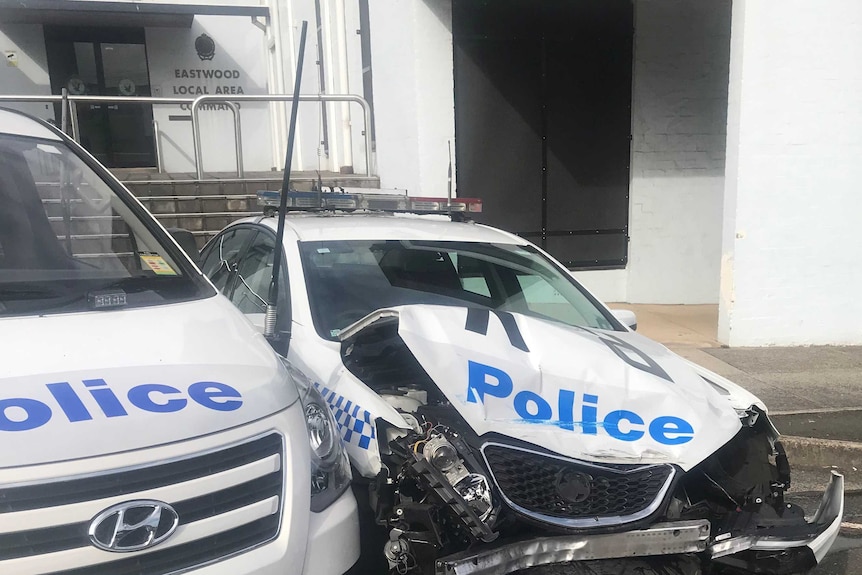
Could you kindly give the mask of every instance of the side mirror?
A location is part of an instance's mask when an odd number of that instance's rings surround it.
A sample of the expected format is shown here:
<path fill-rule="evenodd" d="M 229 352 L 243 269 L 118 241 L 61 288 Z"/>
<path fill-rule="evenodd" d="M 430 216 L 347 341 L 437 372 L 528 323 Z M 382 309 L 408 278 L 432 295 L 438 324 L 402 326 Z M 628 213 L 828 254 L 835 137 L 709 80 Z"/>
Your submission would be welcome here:
<path fill-rule="evenodd" d="M 200 264 L 200 255 L 194 235 L 190 231 L 180 228 L 167 228 L 167 230 L 170 234 L 196 265 Z"/>
<path fill-rule="evenodd" d="M 611 310 L 612 315 L 619 321 L 634 331 L 638 330 L 637 329 L 637 318 L 635 312 L 628 310 L 619 309 L 615 310 Z"/>

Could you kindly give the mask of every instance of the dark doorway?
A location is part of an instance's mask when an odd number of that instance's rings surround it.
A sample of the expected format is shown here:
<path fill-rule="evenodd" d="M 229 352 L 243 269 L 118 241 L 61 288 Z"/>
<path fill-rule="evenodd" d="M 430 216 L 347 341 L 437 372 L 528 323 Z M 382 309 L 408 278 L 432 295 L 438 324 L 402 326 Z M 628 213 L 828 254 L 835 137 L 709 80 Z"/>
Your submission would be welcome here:
<path fill-rule="evenodd" d="M 572 268 L 622 268 L 627 262 L 633 23 L 632 0 L 453 0 L 453 20 L 458 194 L 481 197 L 484 201 L 482 220 L 533 240 Z"/>
<path fill-rule="evenodd" d="M 44 30 L 52 92 L 59 95 L 64 87 L 73 95 L 93 95 L 123 97 L 132 96 L 151 96 L 143 28 L 88 28 L 53 26 L 45 26 Z M 152 109 L 151 104 L 93 104 L 81 103 L 77 105 L 81 144 L 100 161 L 110 167 L 150 167 L 156 165 L 153 140 Z"/>

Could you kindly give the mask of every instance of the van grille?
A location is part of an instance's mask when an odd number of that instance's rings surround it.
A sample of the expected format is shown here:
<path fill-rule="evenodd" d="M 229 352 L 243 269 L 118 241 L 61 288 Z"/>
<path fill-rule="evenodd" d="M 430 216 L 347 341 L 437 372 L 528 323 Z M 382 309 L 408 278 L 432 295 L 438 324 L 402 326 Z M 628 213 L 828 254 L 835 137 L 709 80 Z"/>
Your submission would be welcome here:
<path fill-rule="evenodd" d="M 150 466 L 32 485 L 0 487 L 0 573 L 50 573 L 58 575 L 91 575 L 106 573 L 121 575 L 164 575 L 221 559 L 264 543 L 276 537 L 279 531 L 284 477 L 282 435 L 271 434 L 211 452 Z M 156 499 L 171 505 L 179 516 L 179 526 L 176 534 L 159 546 L 129 555 L 101 551 L 90 544 L 88 530 L 91 519 L 104 509 L 117 503 L 138 499 Z M 29 513 L 43 513 L 48 507 L 57 524 L 43 525 L 36 529 L 18 530 Z M 47 571 L 43 563 L 51 552 L 56 554 Z"/>

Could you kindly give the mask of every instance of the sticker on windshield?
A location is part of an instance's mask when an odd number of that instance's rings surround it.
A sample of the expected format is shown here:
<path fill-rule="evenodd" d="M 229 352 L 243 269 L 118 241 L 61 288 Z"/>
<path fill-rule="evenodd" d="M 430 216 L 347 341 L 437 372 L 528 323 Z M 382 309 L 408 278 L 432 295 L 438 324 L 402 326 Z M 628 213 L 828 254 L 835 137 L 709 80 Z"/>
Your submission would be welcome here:
<path fill-rule="evenodd" d="M 140 254 L 140 257 L 144 265 L 145 265 L 151 270 L 158 275 L 169 275 L 174 276 L 178 274 L 164 259 L 164 258 L 158 255 L 148 254 Z"/>
<path fill-rule="evenodd" d="M 44 152 L 57 155 L 63 155 L 55 146 L 47 144 L 37 144 L 37 149 Z"/>

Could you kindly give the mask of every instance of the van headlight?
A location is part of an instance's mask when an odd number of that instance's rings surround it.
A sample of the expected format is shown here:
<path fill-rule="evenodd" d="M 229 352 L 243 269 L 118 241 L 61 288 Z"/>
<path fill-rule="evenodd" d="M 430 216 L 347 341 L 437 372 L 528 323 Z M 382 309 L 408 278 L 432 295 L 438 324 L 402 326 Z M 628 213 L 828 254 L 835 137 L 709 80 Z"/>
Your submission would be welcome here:
<path fill-rule="evenodd" d="M 319 392 L 310 386 L 306 391 L 303 404 L 311 451 L 311 512 L 321 512 L 339 498 L 349 486 L 352 477 L 348 458 L 342 444 L 334 417 Z"/>

